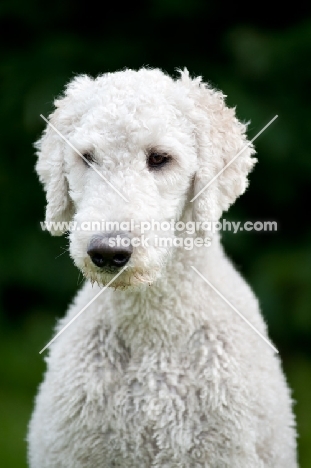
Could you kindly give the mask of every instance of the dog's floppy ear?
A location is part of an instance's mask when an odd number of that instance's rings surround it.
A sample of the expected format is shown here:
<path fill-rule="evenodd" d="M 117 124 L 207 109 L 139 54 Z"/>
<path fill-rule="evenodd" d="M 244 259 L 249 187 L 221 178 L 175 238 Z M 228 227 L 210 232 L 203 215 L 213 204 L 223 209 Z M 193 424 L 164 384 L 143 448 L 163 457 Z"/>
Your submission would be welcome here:
<path fill-rule="evenodd" d="M 62 141 L 61 138 L 51 127 L 47 125 L 42 137 L 36 142 L 35 146 L 37 150 L 38 160 L 36 166 L 36 170 L 46 193 L 47 203 L 46 209 L 45 226 L 48 231 L 53 235 L 61 235 L 67 230 L 57 223 L 69 222 L 73 214 L 73 205 L 68 193 L 68 185 L 64 171 L 64 162 L 63 155 L 65 142 Z"/>
<path fill-rule="evenodd" d="M 46 193 L 47 202 L 46 213 L 46 229 L 50 231 L 52 235 L 61 235 L 66 231 L 65 226 L 61 224 L 70 221 L 74 213 L 74 207 L 69 195 L 68 184 L 65 173 L 64 166 L 64 154 L 67 149 L 67 144 L 55 130 L 48 124 L 42 136 L 35 144 L 37 151 L 38 160 L 36 166 L 36 170 L 42 183 Z M 77 101 L 85 99 L 84 92 L 93 84 L 93 79 L 85 75 L 81 75 L 74 78 L 67 86 L 64 95 L 54 102 L 56 109 L 49 117 L 49 120 L 57 130 L 66 136 L 66 134 L 79 118 L 79 107 L 72 105 Z"/>
<path fill-rule="evenodd" d="M 251 157 L 255 152 L 253 146 L 248 142 L 245 134 L 247 126 L 239 122 L 235 115 L 235 109 L 228 108 L 225 104 L 224 95 L 201 82 L 201 77 L 191 79 L 186 69 L 181 74 L 180 83 L 187 88 L 188 97 L 195 103 L 190 113 L 190 117 L 195 126 L 196 137 L 198 150 L 198 169 L 195 176 L 193 198 L 208 184 L 210 184 L 193 202 L 193 216 L 195 221 L 217 221 L 221 216 L 222 212 L 227 210 L 237 197 L 243 194 L 248 184 L 247 176 L 257 160 Z M 234 159 L 232 163 L 228 164 Z"/>

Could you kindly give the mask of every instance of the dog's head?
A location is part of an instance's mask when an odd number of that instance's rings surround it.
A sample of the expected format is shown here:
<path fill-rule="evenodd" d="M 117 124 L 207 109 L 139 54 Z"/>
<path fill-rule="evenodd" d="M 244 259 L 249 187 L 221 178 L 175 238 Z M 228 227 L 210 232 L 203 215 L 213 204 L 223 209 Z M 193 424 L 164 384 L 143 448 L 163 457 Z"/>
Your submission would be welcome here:
<path fill-rule="evenodd" d="M 190 215 L 195 222 L 216 221 L 245 190 L 247 183 L 247 175 L 256 160 L 250 156 L 255 152 L 245 137 L 246 126 L 237 120 L 234 110 L 226 107 L 223 95 L 202 82 L 200 78 L 191 79 L 187 71 L 181 72 L 180 77 L 175 81 L 159 70 L 142 69 L 138 71 L 127 70 L 100 76 L 96 79 L 78 75 L 67 87 L 64 96 L 55 101 L 55 111 L 50 115 L 49 122 L 42 137 L 37 143 L 38 159 L 36 168 L 47 195 L 46 227 L 54 235 L 60 235 L 69 229 L 64 223 L 70 222 L 70 252 L 77 266 L 93 281 L 106 284 L 126 265 L 127 269 L 118 276 L 112 286 L 119 287 L 153 281 L 158 276 L 172 249 L 172 243 L 158 241 L 161 236 L 173 238 L 176 234 L 172 221 L 189 220 Z M 168 232 L 162 233 L 163 222 L 171 224 Z M 148 224 L 150 228 L 142 240 L 141 234 Z"/>

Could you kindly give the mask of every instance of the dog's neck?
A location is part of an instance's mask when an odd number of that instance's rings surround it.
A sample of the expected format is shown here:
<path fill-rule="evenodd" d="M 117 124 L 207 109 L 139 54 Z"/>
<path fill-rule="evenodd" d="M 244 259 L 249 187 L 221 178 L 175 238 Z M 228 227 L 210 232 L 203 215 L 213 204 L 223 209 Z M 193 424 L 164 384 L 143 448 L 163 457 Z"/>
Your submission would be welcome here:
<path fill-rule="evenodd" d="M 201 327 L 204 319 L 204 315 L 201 310 L 194 310 L 193 305 L 193 298 L 208 286 L 192 267 L 196 268 L 201 274 L 208 276 L 208 272 L 213 270 L 215 262 L 219 262 L 222 255 L 222 250 L 220 244 L 219 235 L 214 235 L 210 247 L 200 246 L 187 251 L 182 247 L 176 247 L 173 254 L 168 260 L 161 273 L 161 277 L 149 286 L 145 285 L 138 288 L 121 291 L 113 291 L 111 299 L 114 303 L 114 315 L 110 319 L 117 332 L 127 345 L 133 349 L 154 347 L 159 348 L 182 346 L 189 340 L 193 333 Z M 193 240 L 197 234 L 192 234 Z"/>

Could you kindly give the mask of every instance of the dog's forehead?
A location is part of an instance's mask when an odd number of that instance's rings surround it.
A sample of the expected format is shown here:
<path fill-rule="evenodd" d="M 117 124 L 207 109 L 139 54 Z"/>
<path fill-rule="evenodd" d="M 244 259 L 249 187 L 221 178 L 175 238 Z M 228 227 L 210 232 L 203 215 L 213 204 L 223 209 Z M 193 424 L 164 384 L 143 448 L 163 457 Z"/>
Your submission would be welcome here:
<path fill-rule="evenodd" d="M 105 78 L 101 77 L 94 82 L 94 88 L 88 90 L 90 98 L 86 100 L 88 110 L 95 116 L 96 114 L 105 113 L 107 117 L 113 118 L 115 117 L 120 118 L 130 113 L 133 117 L 144 113 L 151 109 L 167 114 L 170 108 L 176 105 L 173 91 L 175 84 L 170 78 L 164 76 L 159 80 L 151 79 L 152 73 L 148 80 L 146 76 L 141 77 L 138 73 L 135 75 L 130 75 L 130 79 L 118 75 Z"/>
<path fill-rule="evenodd" d="M 189 148 L 193 146 L 193 124 L 189 116 L 194 102 L 188 98 L 186 89 L 180 83 L 167 76 L 159 70 L 144 70 L 136 72 L 129 70 L 127 71 L 102 75 L 94 80 L 82 77 L 74 81 L 68 89 L 66 97 L 57 102 L 57 110 L 53 117 L 53 124 L 82 152 L 93 147 L 109 149 L 123 147 L 131 148 L 136 153 L 138 148 L 155 147 L 177 147 L 180 141 Z"/>
<path fill-rule="evenodd" d="M 165 132 L 165 127 L 177 128 L 181 131 L 183 126 L 179 121 L 182 115 L 178 102 L 181 98 L 180 89 L 172 79 L 163 74 L 156 74 L 156 78 L 146 70 L 146 73 L 141 76 L 138 72 L 129 75 L 128 79 L 121 74 L 105 75 L 96 79 L 91 87 L 82 95 L 76 95 L 74 104 L 79 104 L 82 109 L 79 120 L 75 125 L 78 131 L 89 135 L 94 132 L 102 134 L 118 135 L 122 134 L 133 135 L 139 133 L 152 133 L 161 131 Z"/>

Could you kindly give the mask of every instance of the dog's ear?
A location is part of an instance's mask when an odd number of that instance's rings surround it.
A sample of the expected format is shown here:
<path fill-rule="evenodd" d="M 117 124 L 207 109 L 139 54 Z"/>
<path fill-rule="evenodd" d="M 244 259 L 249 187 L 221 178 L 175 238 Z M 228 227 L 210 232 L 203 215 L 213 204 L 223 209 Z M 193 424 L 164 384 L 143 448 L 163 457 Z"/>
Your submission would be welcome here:
<path fill-rule="evenodd" d="M 42 136 L 35 144 L 38 158 L 36 166 L 36 170 L 42 183 L 46 193 L 47 202 L 46 213 L 46 229 L 50 231 L 52 235 L 61 235 L 66 231 L 65 227 L 62 223 L 70 221 L 74 213 L 74 205 L 69 195 L 68 184 L 65 172 L 64 154 L 68 148 L 66 146 L 67 144 L 55 130 L 48 124 Z M 84 74 L 76 77 L 67 85 L 64 95 L 54 101 L 56 110 L 48 117 L 53 126 L 65 136 L 74 125 L 79 118 L 82 111 L 79 106 L 71 105 L 77 102 L 86 100 L 85 93 L 93 83 L 93 79 Z"/>
<path fill-rule="evenodd" d="M 238 121 L 235 115 L 235 109 L 228 108 L 225 104 L 224 95 L 201 82 L 201 77 L 191 79 L 187 70 L 183 70 L 179 83 L 186 88 L 188 96 L 193 102 L 190 113 L 190 119 L 194 123 L 198 152 L 198 169 L 195 175 L 193 197 L 198 196 L 193 202 L 193 216 L 195 221 L 217 221 L 221 216 L 222 212 L 227 210 L 232 203 L 244 192 L 248 184 L 247 175 L 254 166 L 256 159 L 251 157 L 255 152 L 253 146 L 248 142 L 245 134 L 247 126 Z M 208 183 L 209 185 L 204 191 L 200 192 Z"/>
<path fill-rule="evenodd" d="M 47 202 L 45 222 L 46 229 L 53 235 L 59 236 L 63 234 L 66 230 L 61 223 L 70 221 L 73 214 L 73 205 L 68 193 L 68 183 L 65 176 L 64 169 L 63 148 L 66 143 L 62 141 L 60 136 L 49 126 L 47 125 L 42 137 L 36 142 L 35 146 L 37 150 L 38 160 L 36 166 L 36 170 L 46 193 Z"/>

